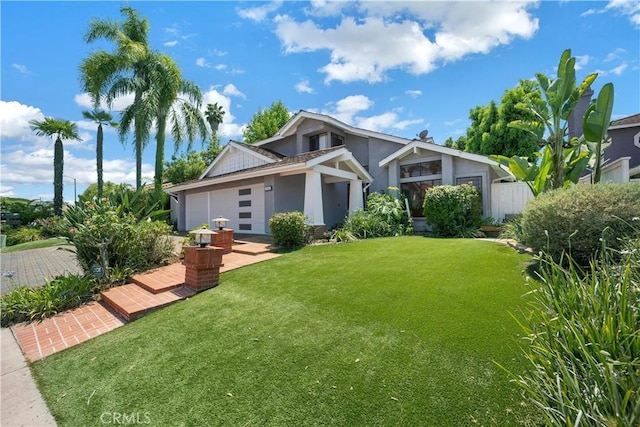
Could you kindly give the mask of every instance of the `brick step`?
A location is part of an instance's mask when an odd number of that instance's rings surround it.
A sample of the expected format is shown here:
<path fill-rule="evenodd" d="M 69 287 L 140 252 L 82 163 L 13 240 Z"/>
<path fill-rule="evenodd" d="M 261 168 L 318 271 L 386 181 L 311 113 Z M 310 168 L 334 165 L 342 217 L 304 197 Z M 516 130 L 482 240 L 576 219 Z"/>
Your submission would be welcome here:
<path fill-rule="evenodd" d="M 143 273 L 134 275 L 130 277 L 130 281 L 138 285 L 148 291 L 155 294 L 162 293 L 179 287 L 183 285 L 185 281 L 185 266 L 180 263 L 176 263 Z"/>
<path fill-rule="evenodd" d="M 250 242 L 236 241 L 232 248 L 232 252 L 248 255 L 260 255 L 270 252 L 274 247 L 268 244 Z"/>
<path fill-rule="evenodd" d="M 133 321 L 152 311 L 189 297 L 195 294 L 195 291 L 183 286 L 175 288 L 171 290 L 155 294 L 148 291 L 133 283 L 113 288 L 100 293 L 104 302 L 122 316 L 128 321 Z"/>

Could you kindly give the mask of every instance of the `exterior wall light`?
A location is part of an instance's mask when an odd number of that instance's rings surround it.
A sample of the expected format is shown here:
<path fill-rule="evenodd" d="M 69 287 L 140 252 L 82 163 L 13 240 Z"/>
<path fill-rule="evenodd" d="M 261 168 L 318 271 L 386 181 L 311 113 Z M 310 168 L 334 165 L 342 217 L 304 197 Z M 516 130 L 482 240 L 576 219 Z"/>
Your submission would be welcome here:
<path fill-rule="evenodd" d="M 218 227 L 218 230 L 223 230 L 226 226 L 226 225 L 229 220 L 229 219 L 224 218 L 221 216 L 218 217 L 212 220 L 213 224 L 214 222 L 215 227 Z"/>
<path fill-rule="evenodd" d="M 204 248 L 210 244 L 211 242 L 212 235 L 218 234 L 217 233 L 206 228 L 202 227 L 203 228 L 197 229 L 192 230 L 189 232 L 195 234 L 195 239 L 201 248 Z"/>

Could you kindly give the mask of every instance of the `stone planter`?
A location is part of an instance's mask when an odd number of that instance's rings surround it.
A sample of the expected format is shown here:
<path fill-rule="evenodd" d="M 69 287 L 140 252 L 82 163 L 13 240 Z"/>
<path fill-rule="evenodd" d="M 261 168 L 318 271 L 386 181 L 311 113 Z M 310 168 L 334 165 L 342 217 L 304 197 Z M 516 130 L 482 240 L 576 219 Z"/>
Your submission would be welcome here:
<path fill-rule="evenodd" d="M 480 227 L 480 231 L 481 231 L 489 238 L 497 238 L 501 232 L 502 231 L 502 227 L 498 226 L 488 225 L 484 225 Z"/>

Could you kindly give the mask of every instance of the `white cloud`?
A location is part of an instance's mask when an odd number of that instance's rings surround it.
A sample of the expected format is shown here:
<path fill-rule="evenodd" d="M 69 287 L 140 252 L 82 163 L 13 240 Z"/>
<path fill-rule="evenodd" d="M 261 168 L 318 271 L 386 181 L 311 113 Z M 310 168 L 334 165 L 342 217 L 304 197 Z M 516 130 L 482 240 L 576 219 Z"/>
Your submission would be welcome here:
<path fill-rule="evenodd" d="M 624 63 L 610 70 L 611 73 L 617 76 L 619 76 L 627 69 L 628 65 L 627 63 Z"/>
<path fill-rule="evenodd" d="M 344 16 L 334 28 L 325 28 L 310 19 L 301 23 L 287 15 L 279 15 L 275 18 L 276 32 L 287 54 L 329 50 L 331 61 L 319 70 L 326 74 L 325 83 L 335 80 L 346 82 L 363 80 L 373 83 L 385 80 L 388 70 L 399 69 L 418 75 L 428 73 L 444 63 L 454 61 L 473 53 L 487 53 L 497 46 L 508 44 L 516 37 L 529 38 L 538 30 L 538 19 L 531 16 L 526 10 L 536 2 L 362 2 L 359 9 L 367 16 Z"/>
<path fill-rule="evenodd" d="M 51 184 L 53 179 L 53 147 L 31 151 L 19 150 L 3 154 L 3 163 L 1 167 L 3 185 L 7 185 L 13 190 L 17 185 Z M 74 177 L 77 185 L 87 185 L 97 181 L 95 158 L 87 158 L 79 157 L 65 149 L 64 154 L 64 183 L 65 187 L 73 184 Z M 103 174 L 104 180 L 119 183 L 135 184 L 135 159 L 103 159 Z M 153 181 L 154 169 L 152 165 L 143 162 L 142 173 L 143 179 L 149 182 Z"/>
<path fill-rule="evenodd" d="M 637 27 L 640 27 L 640 2 L 631 0 L 610 0 L 605 9 L 608 10 L 614 10 L 623 15 L 628 16 L 632 24 Z"/>
<path fill-rule="evenodd" d="M 421 95 L 422 95 L 422 91 L 420 90 L 407 90 L 406 89 L 405 94 L 409 95 L 412 98 L 416 98 Z"/>
<path fill-rule="evenodd" d="M 227 65 L 223 64 L 218 64 L 213 67 L 217 70 L 223 70 L 227 68 Z"/>
<path fill-rule="evenodd" d="M 575 58 L 576 58 L 575 67 L 576 70 L 579 70 L 583 68 L 589 63 L 590 59 L 591 59 L 589 55 L 585 55 L 579 56 L 581 55 L 576 55 Z"/>
<path fill-rule="evenodd" d="M 320 112 L 323 114 L 329 115 L 345 123 L 364 129 L 381 132 L 387 130 L 404 130 L 409 126 L 423 122 L 423 119 L 405 120 L 399 120 L 398 112 L 394 111 L 385 112 L 381 114 L 370 116 L 366 116 L 361 113 L 368 110 L 375 104 L 369 98 L 363 95 L 350 95 L 334 103 L 330 104 L 331 107 Z"/>
<path fill-rule="evenodd" d="M 303 9 L 307 15 L 310 15 L 320 17 L 324 17 L 340 15 L 344 8 L 350 6 L 350 4 L 346 2 L 342 1 L 328 0 L 310 0 L 311 7 Z"/>
<path fill-rule="evenodd" d="M 211 50 L 213 51 L 209 51 L 210 54 L 214 56 L 224 56 L 228 54 L 228 52 L 227 51 L 223 51 L 216 49 Z"/>
<path fill-rule="evenodd" d="M 31 74 L 31 72 L 26 66 L 21 64 L 14 63 L 13 62 L 12 67 L 16 69 L 21 73 L 25 75 L 27 75 Z"/>
<path fill-rule="evenodd" d="M 449 121 L 444 121 L 444 125 L 449 127 L 452 126 L 453 126 L 461 122 L 463 120 L 459 118 Z"/>
<path fill-rule="evenodd" d="M 133 94 L 123 96 L 119 97 L 114 100 L 111 107 L 111 111 L 116 111 L 114 112 L 123 111 L 127 107 L 133 103 L 134 98 Z M 91 97 L 88 93 L 84 92 L 85 93 L 75 94 L 74 99 L 75 103 L 80 106 L 89 109 L 94 109 L 93 103 Z M 102 98 L 101 103 L 104 109 L 107 109 L 106 105 L 106 101 Z"/>
<path fill-rule="evenodd" d="M 39 108 L 22 104 L 16 101 L 6 101 L 0 100 L 0 139 L 2 139 L 4 144 L 7 139 L 29 142 L 46 141 L 46 138 L 36 137 L 29 125 L 29 120 L 42 120 L 46 117 Z"/>
<path fill-rule="evenodd" d="M 243 18 L 252 20 L 256 22 L 260 22 L 264 20 L 268 14 L 274 12 L 279 9 L 282 5 L 282 1 L 273 1 L 275 2 L 268 3 L 258 7 L 243 9 L 238 10 L 238 15 Z"/>
<path fill-rule="evenodd" d="M 205 58 L 201 57 L 200 57 L 196 59 L 196 65 L 200 67 L 210 67 L 210 65 L 206 60 Z"/>
<path fill-rule="evenodd" d="M 173 47 L 177 45 L 178 43 L 178 41 L 176 40 L 171 40 L 173 41 L 168 41 L 163 43 L 163 45 L 169 47 Z"/>
<path fill-rule="evenodd" d="M 603 61 L 606 62 L 610 62 L 614 60 L 619 59 L 621 55 L 627 52 L 626 49 L 622 48 L 617 48 L 611 52 L 607 54 Z"/>
<path fill-rule="evenodd" d="M 242 92 L 238 90 L 236 86 L 230 83 L 225 86 L 222 93 L 225 95 L 229 96 L 233 96 L 240 97 L 246 100 L 246 96 Z"/>
<path fill-rule="evenodd" d="M 309 81 L 307 80 L 302 80 L 295 85 L 295 90 L 299 93 L 304 93 L 313 94 L 314 92 L 313 88 L 309 85 Z"/>

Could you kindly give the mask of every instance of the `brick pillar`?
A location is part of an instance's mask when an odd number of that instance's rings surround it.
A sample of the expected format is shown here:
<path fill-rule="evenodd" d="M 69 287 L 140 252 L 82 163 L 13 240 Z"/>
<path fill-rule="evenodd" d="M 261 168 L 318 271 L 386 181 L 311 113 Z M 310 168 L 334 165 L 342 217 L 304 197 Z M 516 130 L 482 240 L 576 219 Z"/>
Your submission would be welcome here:
<path fill-rule="evenodd" d="M 216 234 L 212 235 L 211 246 L 215 246 L 218 247 L 223 248 L 224 252 L 222 253 L 227 254 L 232 252 L 232 247 L 234 238 L 233 233 L 233 229 L 226 229 L 221 230 L 215 230 Z"/>
<path fill-rule="evenodd" d="M 198 292 L 207 289 L 217 286 L 219 281 L 219 270 L 222 265 L 222 256 L 224 251 L 222 248 L 210 246 L 202 248 L 195 246 L 184 246 L 185 257 L 182 264 L 186 266 L 185 279 L 185 286 L 186 286 Z"/>

